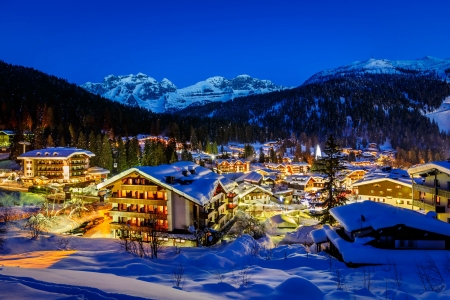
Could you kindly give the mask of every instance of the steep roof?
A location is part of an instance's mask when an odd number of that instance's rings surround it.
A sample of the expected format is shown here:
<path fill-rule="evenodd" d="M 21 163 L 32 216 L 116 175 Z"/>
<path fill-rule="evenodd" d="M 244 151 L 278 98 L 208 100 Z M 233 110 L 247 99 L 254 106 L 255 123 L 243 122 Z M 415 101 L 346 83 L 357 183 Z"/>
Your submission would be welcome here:
<path fill-rule="evenodd" d="M 448 161 L 435 161 L 437 162 L 432 162 L 419 165 L 410 168 L 406 171 L 410 174 L 425 173 L 431 170 L 435 169 L 441 172 L 446 174 L 450 174 L 450 162 Z"/>
<path fill-rule="evenodd" d="M 353 186 L 359 186 L 367 184 L 374 183 L 382 181 L 388 181 L 405 186 L 410 187 L 412 186 L 412 179 L 409 175 L 405 170 L 397 169 L 393 169 L 389 172 L 385 172 L 380 170 L 376 170 L 365 174 L 364 178 L 354 183 L 353 182 Z"/>
<path fill-rule="evenodd" d="M 67 159 L 75 155 L 84 154 L 90 157 L 96 156 L 90 151 L 82 149 L 74 148 L 57 147 L 48 148 L 40 149 L 29 151 L 18 156 L 18 159 L 32 158 L 47 159 Z"/>
<path fill-rule="evenodd" d="M 105 181 L 97 186 L 98 189 L 105 187 L 130 174 L 135 172 L 148 179 L 157 183 L 165 188 L 174 192 L 202 206 L 208 203 L 213 196 L 216 189 L 219 183 L 227 193 L 232 188 L 232 184 L 224 177 L 194 163 L 182 161 L 169 165 L 151 166 L 147 166 L 131 168 Z M 173 176 L 174 180 L 171 184 L 166 179 Z M 192 170 L 194 174 L 189 171 Z"/>
<path fill-rule="evenodd" d="M 379 202 L 375 202 L 366 200 L 366 201 L 335 207 L 330 210 L 331 215 L 349 232 L 370 227 L 375 230 L 400 225 L 404 225 L 409 227 L 440 234 L 450 236 L 450 224 L 435 219 L 429 215 L 425 215 L 416 211 L 405 209 Z"/>

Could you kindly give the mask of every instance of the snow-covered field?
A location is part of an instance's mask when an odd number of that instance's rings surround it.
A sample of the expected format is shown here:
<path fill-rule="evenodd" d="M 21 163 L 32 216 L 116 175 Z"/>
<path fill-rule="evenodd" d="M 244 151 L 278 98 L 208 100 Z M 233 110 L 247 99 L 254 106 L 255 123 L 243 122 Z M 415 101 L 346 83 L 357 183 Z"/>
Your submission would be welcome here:
<path fill-rule="evenodd" d="M 22 228 L 24 221 L 17 221 L 11 225 L 5 247 L 0 257 L 0 299 L 263 299 L 450 299 L 450 291 L 446 288 L 450 282 L 447 271 L 449 264 L 446 252 L 412 252 L 404 251 L 404 255 L 411 258 L 389 266 L 378 266 L 350 268 L 323 253 L 316 254 L 308 253 L 307 248 L 298 244 L 285 245 L 274 248 L 269 236 L 256 243 L 250 236 L 245 235 L 232 242 L 225 243 L 209 248 L 182 248 L 179 253 L 173 246 L 164 248 L 157 259 L 140 258 L 121 251 L 117 241 L 110 239 L 77 237 L 69 236 L 69 245 L 62 250 L 59 241 L 63 236 L 56 234 L 46 234 L 33 241 Z M 431 257 L 436 262 L 444 281 L 435 278 L 433 286 L 443 290 L 439 293 L 425 290 L 417 274 L 416 261 L 426 261 Z M 179 288 L 174 280 L 177 274 L 181 274 Z"/>

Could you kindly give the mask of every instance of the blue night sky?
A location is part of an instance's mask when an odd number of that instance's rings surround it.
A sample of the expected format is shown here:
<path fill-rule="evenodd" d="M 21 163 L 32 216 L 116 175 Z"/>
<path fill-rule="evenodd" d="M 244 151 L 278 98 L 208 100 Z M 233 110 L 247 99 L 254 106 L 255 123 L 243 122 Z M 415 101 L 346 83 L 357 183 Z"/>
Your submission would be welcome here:
<path fill-rule="evenodd" d="M 166 0 L 152 1 L 60 1 L 25 1 L 15 0 L 0 2 L 0 60 L 10 63 L 34 68 L 78 84 L 88 81 L 99 82 L 108 74 L 121 75 L 142 72 L 158 80 L 167 78 L 180 88 L 217 75 L 232 78 L 240 74 L 247 74 L 260 79 L 269 79 L 278 85 L 297 86 L 316 72 L 372 57 L 392 59 L 417 59 L 428 55 L 440 58 L 450 58 L 450 1 L 344 1 L 303 1 L 223 0 L 209 1 Z"/>

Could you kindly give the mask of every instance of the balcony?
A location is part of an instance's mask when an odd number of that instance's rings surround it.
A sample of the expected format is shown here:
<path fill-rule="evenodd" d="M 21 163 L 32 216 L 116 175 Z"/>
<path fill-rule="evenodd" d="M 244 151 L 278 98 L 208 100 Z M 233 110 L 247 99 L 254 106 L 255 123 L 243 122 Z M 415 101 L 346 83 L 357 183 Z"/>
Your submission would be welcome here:
<path fill-rule="evenodd" d="M 226 214 L 220 214 L 218 218 L 217 217 L 217 222 L 219 222 L 225 218 L 226 216 Z"/>
<path fill-rule="evenodd" d="M 159 187 L 160 186 L 152 185 L 136 185 L 122 184 L 120 188 L 121 190 L 136 191 L 146 191 L 157 192 Z"/>
<path fill-rule="evenodd" d="M 112 197 L 108 198 L 110 203 L 119 203 L 132 204 L 151 205 L 165 206 L 167 205 L 167 201 L 166 200 L 154 199 L 143 199 L 127 198 L 123 198 Z"/>
<path fill-rule="evenodd" d="M 422 185 L 417 184 L 413 184 L 413 189 L 414 191 L 418 191 L 433 194 L 435 194 L 435 188 L 433 187 Z"/>
<path fill-rule="evenodd" d="M 147 225 L 142 223 L 138 225 L 138 223 L 124 222 L 111 222 L 110 225 L 110 229 L 120 229 L 118 230 L 124 229 L 132 231 L 145 232 L 149 232 L 153 229 L 152 228 L 150 224 Z M 167 231 L 169 227 L 166 227 L 158 225 L 157 228 L 158 231 Z"/>
<path fill-rule="evenodd" d="M 413 206 L 416 207 L 420 208 L 424 210 L 431 211 L 435 211 L 435 207 L 433 205 L 417 200 L 413 200 Z"/>
<path fill-rule="evenodd" d="M 133 211 L 120 210 L 117 208 L 113 208 L 113 209 L 109 211 L 110 215 L 112 216 L 116 216 L 134 218 L 152 218 L 162 220 L 167 220 L 167 214 L 156 213 L 146 212 L 148 213 L 142 212 L 138 212 L 137 210 Z"/>

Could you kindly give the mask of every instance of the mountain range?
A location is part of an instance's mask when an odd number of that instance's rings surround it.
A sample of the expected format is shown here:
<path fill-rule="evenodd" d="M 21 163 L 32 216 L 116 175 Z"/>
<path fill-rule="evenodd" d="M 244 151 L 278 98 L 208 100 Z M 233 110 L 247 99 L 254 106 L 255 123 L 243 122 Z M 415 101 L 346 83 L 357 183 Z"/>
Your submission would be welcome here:
<path fill-rule="evenodd" d="M 426 75 L 430 75 L 445 79 L 450 83 L 450 59 L 441 59 L 429 56 L 414 60 L 398 60 L 376 59 L 370 59 L 363 61 L 358 61 L 336 68 L 322 71 L 315 74 L 307 80 L 306 80 L 304 84 L 308 84 L 322 82 L 334 78 L 351 75 L 353 76 L 359 74 L 403 74 Z"/>
<path fill-rule="evenodd" d="M 200 105 L 211 102 L 232 100 L 238 97 L 273 92 L 287 89 L 287 87 L 276 85 L 269 80 L 262 80 L 246 75 L 240 75 L 233 79 L 229 79 L 219 76 L 212 77 L 187 87 L 178 89 L 171 81 L 165 78 L 159 82 L 153 78 L 141 73 L 134 75 L 133 74 L 121 76 L 110 75 L 105 77 L 102 83 L 96 83 L 88 82 L 80 86 L 90 92 L 121 103 L 145 108 L 157 113 L 176 111 L 187 107 L 193 104 Z"/>

